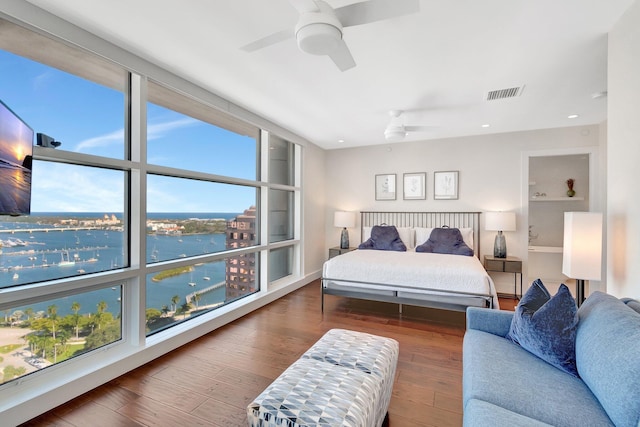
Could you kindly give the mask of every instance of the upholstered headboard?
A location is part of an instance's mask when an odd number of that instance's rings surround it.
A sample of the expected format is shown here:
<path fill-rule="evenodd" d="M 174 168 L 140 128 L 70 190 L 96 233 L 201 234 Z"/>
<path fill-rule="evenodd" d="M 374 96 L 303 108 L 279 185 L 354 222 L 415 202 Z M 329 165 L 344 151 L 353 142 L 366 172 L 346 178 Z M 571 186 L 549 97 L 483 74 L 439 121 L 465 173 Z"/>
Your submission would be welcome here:
<path fill-rule="evenodd" d="M 399 227 L 418 228 L 433 228 L 447 226 L 453 228 L 458 228 L 462 229 L 469 228 L 473 230 L 473 248 L 475 256 L 480 257 L 480 216 L 481 212 L 384 212 L 362 211 L 360 224 L 361 230 L 361 238 L 363 241 L 365 227 L 370 227 L 383 224 Z M 423 242 L 415 242 L 418 244 Z"/>

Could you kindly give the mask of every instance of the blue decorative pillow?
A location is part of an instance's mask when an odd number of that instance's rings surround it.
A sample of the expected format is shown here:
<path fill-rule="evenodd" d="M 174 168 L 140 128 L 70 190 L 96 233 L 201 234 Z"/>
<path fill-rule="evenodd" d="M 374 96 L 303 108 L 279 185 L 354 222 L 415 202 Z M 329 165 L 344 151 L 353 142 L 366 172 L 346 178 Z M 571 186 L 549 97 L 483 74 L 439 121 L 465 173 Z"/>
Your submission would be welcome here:
<path fill-rule="evenodd" d="M 557 295 L 551 296 L 540 279 L 536 279 L 521 300 L 516 309 L 507 338 L 552 365 L 578 378 L 576 363 L 575 344 L 578 321 L 577 306 L 567 286 L 561 283 Z"/>
<path fill-rule="evenodd" d="M 629 298 L 622 298 L 621 300 L 629 307 L 636 311 L 636 312 L 640 313 L 640 301 Z"/>
<path fill-rule="evenodd" d="M 425 252 L 460 255 L 473 256 L 474 252 L 464 241 L 461 233 L 458 228 L 434 228 L 428 240 L 415 248 L 416 252 Z"/>
<path fill-rule="evenodd" d="M 371 237 L 366 241 L 360 244 L 358 248 L 361 249 L 387 250 L 392 251 L 406 251 L 407 249 L 400 237 L 396 227 L 394 226 L 374 226 L 371 231 Z"/>

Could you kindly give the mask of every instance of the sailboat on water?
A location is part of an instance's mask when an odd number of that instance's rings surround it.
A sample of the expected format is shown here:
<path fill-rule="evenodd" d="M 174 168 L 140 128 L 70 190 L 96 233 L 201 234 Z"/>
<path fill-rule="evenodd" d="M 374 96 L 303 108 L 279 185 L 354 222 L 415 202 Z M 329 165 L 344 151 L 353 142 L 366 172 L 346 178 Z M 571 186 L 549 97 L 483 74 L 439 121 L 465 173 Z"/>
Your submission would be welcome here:
<path fill-rule="evenodd" d="M 61 260 L 58 266 L 62 267 L 75 265 L 75 261 L 70 259 L 69 256 L 69 251 L 62 251 L 61 254 Z"/>
<path fill-rule="evenodd" d="M 190 279 L 190 283 L 189 281 L 188 284 L 190 287 L 195 287 L 196 285 L 196 284 L 193 280 L 193 273 L 191 273 Z"/>

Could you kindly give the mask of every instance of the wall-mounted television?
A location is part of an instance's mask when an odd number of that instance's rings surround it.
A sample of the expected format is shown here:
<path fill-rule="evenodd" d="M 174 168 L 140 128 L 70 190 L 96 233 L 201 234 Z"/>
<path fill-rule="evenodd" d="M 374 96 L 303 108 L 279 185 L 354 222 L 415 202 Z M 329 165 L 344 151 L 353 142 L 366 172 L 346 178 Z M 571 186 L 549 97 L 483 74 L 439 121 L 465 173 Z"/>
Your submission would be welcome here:
<path fill-rule="evenodd" d="M 31 199 L 31 186 L 34 131 L 7 106 L 0 99 L 0 215 L 21 215 L 30 213 Z"/>

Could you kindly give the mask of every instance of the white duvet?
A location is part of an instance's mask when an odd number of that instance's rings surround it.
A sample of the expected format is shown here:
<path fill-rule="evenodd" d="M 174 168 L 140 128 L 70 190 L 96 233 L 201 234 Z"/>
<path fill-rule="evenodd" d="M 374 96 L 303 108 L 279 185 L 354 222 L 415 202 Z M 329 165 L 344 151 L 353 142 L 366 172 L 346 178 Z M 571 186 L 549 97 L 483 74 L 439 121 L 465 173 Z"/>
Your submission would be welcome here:
<path fill-rule="evenodd" d="M 433 290 L 450 291 L 457 293 L 492 295 L 494 308 L 499 307 L 494 284 L 477 257 L 429 253 L 420 253 L 413 251 L 402 252 L 374 250 L 355 250 L 327 260 L 323 267 L 323 279 L 337 282 L 341 285 L 345 285 L 362 288 L 382 289 L 423 292 L 432 292 Z"/>

